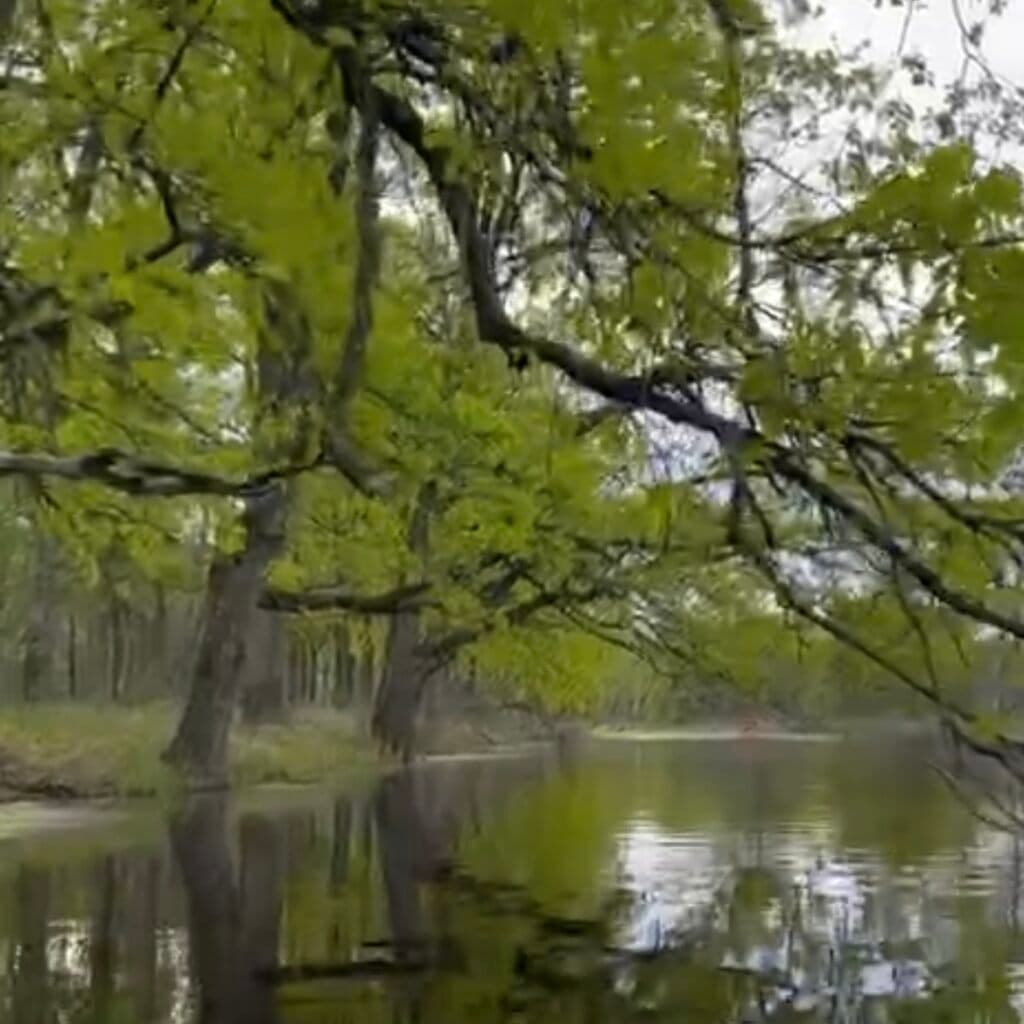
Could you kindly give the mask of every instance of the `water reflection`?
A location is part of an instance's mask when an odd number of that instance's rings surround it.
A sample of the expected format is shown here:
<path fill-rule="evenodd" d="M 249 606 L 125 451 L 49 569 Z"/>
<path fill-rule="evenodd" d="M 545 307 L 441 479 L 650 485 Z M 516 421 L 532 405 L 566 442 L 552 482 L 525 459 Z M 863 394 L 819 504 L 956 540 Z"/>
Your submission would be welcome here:
<path fill-rule="evenodd" d="M 972 820 L 928 771 L 917 749 L 749 744 L 613 746 L 596 755 L 435 764 L 342 794 L 293 794 L 241 813 L 220 797 L 201 797 L 176 810 L 160 839 L 111 834 L 72 848 L 52 834 L 47 848 L 0 846 L 0 1018 L 24 1024 L 140 1021 L 172 1024 L 313 1024 L 320 1021 L 380 1022 L 595 1021 L 1011 1021 L 1024 1015 L 1024 950 L 1019 931 L 1022 859 L 1021 844 Z"/>
<path fill-rule="evenodd" d="M 191 972 L 197 983 L 197 1019 L 204 1024 L 269 1024 L 279 1019 L 273 993 L 260 977 L 262 971 L 276 967 L 286 868 L 283 826 L 271 819 L 256 815 L 243 818 L 239 830 L 238 865 L 233 864 L 228 842 L 227 803 L 223 796 L 199 797 L 180 810 L 170 823 L 171 843 L 185 889 Z"/>

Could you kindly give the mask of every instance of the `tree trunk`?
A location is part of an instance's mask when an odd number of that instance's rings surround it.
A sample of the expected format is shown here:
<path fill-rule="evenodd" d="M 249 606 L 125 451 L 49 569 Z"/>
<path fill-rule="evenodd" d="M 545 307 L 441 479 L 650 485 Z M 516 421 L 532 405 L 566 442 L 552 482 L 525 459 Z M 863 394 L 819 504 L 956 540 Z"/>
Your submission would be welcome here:
<path fill-rule="evenodd" d="M 245 540 L 242 551 L 232 555 L 215 554 L 209 572 L 200 640 L 188 701 L 177 731 L 164 757 L 194 783 L 204 786 L 226 785 L 229 734 L 244 678 L 247 645 L 268 566 L 283 552 L 290 491 L 279 482 L 246 499 L 243 517 Z M 313 425 L 308 413 L 321 385 L 311 365 L 312 334 L 299 301 L 285 283 L 265 281 L 263 289 L 264 325 L 257 354 L 256 410 L 253 451 L 261 461 L 296 463 L 307 456 Z M 281 412 L 297 413 L 293 425 L 282 432 Z"/>
<path fill-rule="evenodd" d="M 354 701 L 355 679 L 355 660 L 352 653 L 347 627 L 343 622 L 334 627 L 332 639 L 333 644 L 334 666 L 332 693 L 332 702 L 335 707 L 350 707 Z"/>
<path fill-rule="evenodd" d="M 154 588 L 154 604 L 153 613 L 147 624 L 146 678 L 147 696 L 165 693 L 170 675 L 170 669 L 168 658 L 170 646 L 168 633 L 169 623 L 166 594 L 163 586 L 157 582 Z"/>
<path fill-rule="evenodd" d="M 252 618 L 246 674 L 246 683 L 242 701 L 243 718 L 249 725 L 284 721 L 288 718 L 287 655 L 287 636 L 285 619 L 279 614 L 257 610 Z"/>
<path fill-rule="evenodd" d="M 57 617 L 52 613 L 56 604 L 57 576 L 59 569 L 59 558 L 56 541 L 37 523 L 36 528 L 35 561 L 27 624 L 24 634 L 22 657 L 22 692 L 24 700 L 32 702 L 44 699 L 53 680 L 55 655 L 58 648 L 56 630 Z"/>
<path fill-rule="evenodd" d="M 110 699 L 114 702 L 120 701 L 124 694 L 126 661 L 126 642 L 125 611 L 118 597 L 112 596 L 109 602 L 107 620 L 109 653 L 108 674 Z"/>
<path fill-rule="evenodd" d="M 303 703 L 308 706 L 314 704 L 315 690 L 314 684 L 315 672 L 314 650 L 310 642 L 306 639 L 301 645 L 301 689 Z"/>
<path fill-rule="evenodd" d="M 311 706 L 316 706 L 318 699 L 318 648 L 312 643 L 308 643 L 306 650 L 306 685 L 307 703 Z"/>
<path fill-rule="evenodd" d="M 376 688 L 376 671 L 375 660 L 372 648 L 367 647 L 362 653 L 353 655 L 353 695 L 351 704 L 357 726 L 361 734 L 369 733 Z"/>
<path fill-rule="evenodd" d="M 68 617 L 67 654 L 68 697 L 73 701 L 78 697 L 77 631 L 76 615 L 72 610 Z"/>
<path fill-rule="evenodd" d="M 373 649 L 368 649 L 365 654 L 360 667 L 360 692 L 358 698 L 364 709 L 371 708 L 375 698 L 377 687 L 377 667 Z"/>
<path fill-rule="evenodd" d="M 188 701 L 174 738 L 163 756 L 166 761 L 178 769 L 193 785 L 204 789 L 227 785 L 228 740 L 246 664 L 246 649 L 268 565 L 284 549 L 287 492 L 278 484 L 259 497 L 247 499 L 244 515 L 246 538 L 243 550 L 233 555 L 216 554 L 210 567 L 200 641 Z"/>
<path fill-rule="evenodd" d="M 289 701 L 292 705 L 300 705 L 303 701 L 302 681 L 301 642 L 293 633 L 288 636 L 287 651 L 287 682 Z"/>
<path fill-rule="evenodd" d="M 403 761 L 410 761 L 414 753 L 418 722 L 423 698 L 433 663 L 422 643 L 420 617 L 417 611 L 399 613 L 391 621 L 382 679 L 376 695 L 372 723 L 372 733 L 385 749 L 402 757 Z"/>
<path fill-rule="evenodd" d="M 317 707 L 321 706 L 324 689 L 324 647 L 320 643 L 311 646 L 310 659 L 311 681 L 311 703 Z"/>
<path fill-rule="evenodd" d="M 400 755 L 405 762 L 411 760 L 415 746 L 418 715 L 434 661 L 423 642 L 419 611 L 405 611 L 395 615 L 391 621 L 381 682 L 376 694 L 371 726 L 372 734 L 386 750 Z M 428 483 L 421 490 L 417 498 L 410 522 L 408 541 L 410 549 L 423 559 L 427 554 L 429 535 L 429 522 L 434 502 L 434 487 Z"/>

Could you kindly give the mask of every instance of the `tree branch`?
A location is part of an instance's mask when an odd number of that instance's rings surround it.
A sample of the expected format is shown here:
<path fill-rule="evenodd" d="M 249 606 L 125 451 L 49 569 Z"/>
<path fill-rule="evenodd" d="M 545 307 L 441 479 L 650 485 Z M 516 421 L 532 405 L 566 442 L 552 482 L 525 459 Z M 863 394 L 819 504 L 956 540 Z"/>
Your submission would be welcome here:
<path fill-rule="evenodd" d="M 428 143 L 426 126 L 418 112 L 406 101 L 366 80 L 355 49 L 341 46 L 335 52 L 352 103 L 374 102 L 382 123 L 417 155 L 427 172 L 457 244 L 470 292 L 480 340 L 507 351 L 527 353 L 557 368 L 577 384 L 612 401 L 638 408 L 649 408 L 676 422 L 713 434 L 725 447 L 735 447 L 748 437 L 749 431 L 734 421 L 711 411 L 697 401 L 680 399 L 656 390 L 647 375 L 628 375 L 617 372 L 582 354 L 571 345 L 531 334 L 518 326 L 505 311 L 491 264 L 487 242 L 477 219 L 477 205 L 473 191 L 453 174 L 451 151 L 446 147 Z"/>
<path fill-rule="evenodd" d="M 339 587 L 320 588 L 302 592 L 291 592 L 275 588 L 266 588 L 260 600 L 260 607 L 267 610 L 291 613 L 303 613 L 329 611 L 348 611 L 363 615 L 391 615 L 431 606 L 432 602 L 425 597 L 432 587 L 431 583 L 424 581 L 405 585 L 374 595 L 357 594 Z"/>
<path fill-rule="evenodd" d="M 711 435 L 730 458 L 749 457 L 752 464 L 789 484 L 856 531 L 938 601 L 959 614 L 1024 640 L 1024 621 L 1005 614 L 949 583 L 858 503 L 808 469 L 799 453 L 765 436 L 755 425 L 717 412 L 694 395 L 681 395 L 650 376 L 622 373 L 589 356 L 570 343 L 532 333 L 517 324 L 506 312 L 477 210 L 481 208 L 473 183 L 455 166 L 457 159 L 451 148 L 433 141 L 423 118 L 409 100 L 374 83 L 363 65 L 354 43 L 332 46 L 350 101 L 361 109 L 371 102 L 383 126 L 416 156 L 427 176 L 457 246 L 481 341 L 510 353 L 526 353 L 555 368 L 580 387 L 626 407 L 648 409 L 675 423 Z M 274 6 L 296 27 L 320 45 L 331 46 L 322 33 L 322 26 L 310 23 L 281 0 L 274 0 Z M 814 609 L 803 605 L 802 612 L 854 648 L 863 649 L 863 642 L 836 623 L 827 623 Z M 896 666 L 878 660 L 877 653 L 864 652 L 912 688 L 921 691 L 922 685 Z M 742 248 L 753 248 L 753 237 L 739 238 Z M 997 244 L 993 239 L 978 244 Z"/>
<path fill-rule="evenodd" d="M 379 225 L 380 215 L 375 176 L 379 137 L 379 119 L 373 96 L 365 98 L 360 108 L 362 119 L 355 159 L 357 176 L 355 210 L 358 248 L 353 285 L 352 314 L 335 383 L 336 416 L 343 418 L 360 384 L 365 362 L 367 345 L 373 328 L 373 293 L 380 275 L 382 253 Z"/>
<path fill-rule="evenodd" d="M 927 498 L 949 517 L 973 532 L 987 534 L 997 540 L 1009 538 L 1018 542 L 1024 540 L 1024 531 L 1020 522 L 977 513 L 962 508 L 905 461 L 892 446 L 863 431 L 851 431 L 846 435 L 849 444 L 872 451 L 882 458 L 894 471 L 916 490 Z"/>
<path fill-rule="evenodd" d="M 317 468 L 319 463 L 286 467 L 265 472 L 240 480 L 236 480 L 143 459 L 115 449 L 106 448 L 93 453 L 74 456 L 59 456 L 40 453 L 22 453 L 0 450 L 0 477 L 18 475 L 34 479 L 55 478 L 76 482 L 93 482 L 121 492 L 144 497 L 165 497 L 189 495 L 216 495 L 241 498 L 258 497 L 280 482 Z"/>
<path fill-rule="evenodd" d="M 939 601 L 965 617 L 990 625 L 1019 639 L 1024 639 L 1024 621 L 1004 614 L 967 594 L 946 584 L 938 572 L 917 557 L 888 530 L 851 499 L 815 476 L 795 461 L 786 449 L 778 449 L 770 462 L 779 474 L 802 488 L 805 493 L 817 500 L 855 528 L 867 540 L 886 555 Z"/>
<path fill-rule="evenodd" d="M 966 724 L 976 722 L 976 716 L 968 710 L 950 702 L 872 646 L 868 642 L 827 613 L 817 609 L 809 602 L 798 596 L 795 590 L 777 571 L 769 558 L 751 545 L 742 545 L 744 552 L 772 588 L 781 605 L 828 633 L 890 674 L 946 715 L 951 716 Z"/>
<path fill-rule="evenodd" d="M 525 351 L 563 371 L 572 381 L 615 402 L 653 410 L 671 421 L 712 434 L 727 451 L 737 451 L 748 442 L 765 441 L 758 431 L 712 411 L 694 400 L 680 399 L 652 388 L 648 379 L 620 374 L 591 359 L 566 344 L 529 334 L 513 322 L 502 306 L 475 213 L 476 208 L 469 188 L 449 173 L 449 150 L 428 144 L 422 118 L 406 101 L 377 87 L 362 83 L 360 91 L 351 86 L 354 95 L 374 93 L 382 121 L 419 156 L 429 175 L 460 250 L 476 314 L 478 332 L 482 340 L 511 351 Z M 854 502 L 810 473 L 784 448 L 775 444 L 773 452 L 758 460 L 841 516 L 935 596 L 957 612 L 1024 640 L 1024 621 L 1003 614 L 945 583 L 936 571 L 906 550 L 895 538 Z M 358 73 L 349 50 L 338 50 L 342 72 L 350 77 Z"/>

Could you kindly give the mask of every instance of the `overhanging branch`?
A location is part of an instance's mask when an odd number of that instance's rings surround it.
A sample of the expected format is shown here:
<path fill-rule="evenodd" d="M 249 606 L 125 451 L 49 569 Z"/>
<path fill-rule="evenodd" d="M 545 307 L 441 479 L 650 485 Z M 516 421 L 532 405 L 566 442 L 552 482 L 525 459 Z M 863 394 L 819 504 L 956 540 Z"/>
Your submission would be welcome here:
<path fill-rule="evenodd" d="M 0 476 L 20 476 L 37 479 L 54 478 L 80 483 L 91 482 L 125 493 L 145 497 L 167 497 L 191 495 L 213 495 L 241 498 L 259 497 L 280 482 L 317 468 L 319 463 L 291 466 L 268 471 L 238 480 L 139 458 L 115 449 L 106 448 L 96 452 L 73 456 L 62 456 L 39 453 L 22 453 L 0 450 Z"/>
<path fill-rule="evenodd" d="M 362 64 L 357 44 L 332 45 L 324 36 L 321 25 L 306 22 L 298 11 L 280 0 L 273 2 L 293 27 L 334 53 L 350 101 L 359 108 L 371 103 L 383 126 L 416 157 L 426 174 L 456 244 L 481 341 L 510 353 L 528 354 L 560 371 L 578 386 L 624 407 L 651 410 L 669 421 L 712 436 L 730 460 L 745 459 L 747 472 L 759 470 L 786 484 L 856 532 L 938 602 L 970 620 L 992 626 L 1004 633 L 1024 639 L 1024 621 L 989 606 L 984 600 L 949 581 L 867 509 L 808 465 L 800 452 L 763 434 L 756 424 L 716 412 L 695 395 L 682 393 L 648 374 L 623 373 L 588 355 L 571 343 L 534 333 L 516 323 L 504 307 L 485 233 L 478 217 L 481 206 L 474 183 L 457 166 L 457 153 L 432 138 L 423 117 L 408 99 L 376 84 Z M 894 666 L 884 666 L 913 688 L 921 685 Z M 859 638 L 844 635 L 841 624 L 832 633 L 855 648 Z"/>
<path fill-rule="evenodd" d="M 432 604 L 427 595 L 433 585 L 428 581 L 404 585 L 379 594 L 361 595 L 339 587 L 320 588 L 302 592 L 291 592 L 275 588 L 266 588 L 260 600 L 260 607 L 267 610 L 291 613 L 305 613 L 335 611 L 345 611 L 365 615 L 378 615 L 387 616 L 428 607 Z"/>

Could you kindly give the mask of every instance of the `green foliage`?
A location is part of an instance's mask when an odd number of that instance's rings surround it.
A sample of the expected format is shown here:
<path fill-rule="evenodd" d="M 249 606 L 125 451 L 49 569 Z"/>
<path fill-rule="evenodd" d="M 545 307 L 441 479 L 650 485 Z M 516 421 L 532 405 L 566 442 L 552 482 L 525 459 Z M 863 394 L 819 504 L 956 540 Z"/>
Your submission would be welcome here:
<path fill-rule="evenodd" d="M 639 674 L 639 668 L 628 655 L 598 638 L 583 632 L 567 630 L 508 629 L 495 631 L 473 648 L 472 666 L 498 695 L 510 700 L 526 701 L 556 713 L 578 713 L 601 707 L 630 676 Z"/>
<path fill-rule="evenodd" d="M 332 586 L 369 594 L 421 579 L 431 587 L 422 621 L 431 642 L 463 638 L 461 657 L 502 693 L 564 711 L 606 705 L 614 689 L 668 676 L 775 700 L 788 672 L 820 681 L 894 670 L 940 695 L 960 687 L 986 653 L 981 623 L 1022 637 L 1024 625 L 994 621 L 1019 596 L 1016 582 L 994 596 L 993 577 L 1020 555 L 1019 502 L 992 487 L 1022 434 L 1021 178 L 986 148 L 984 96 L 963 100 L 977 130 L 950 144 L 862 58 L 793 45 L 765 4 L 640 0 L 625 10 L 601 0 L 564 5 L 430 0 L 412 26 L 386 5 L 324 5 L 314 25 L 301 6 L 227 2 L 206 6 L 100 0 L 84 20 L 75 4 L 21 5 L 6 44 L 31 69 L 0 92 L 10 130 L 0 142 L 0 229 L 3 233 L 0 445 L 21 451 L 90 452 L 109 447 L 239 480 L 290 463 L 288 544 L 267 582 L 292 592 Z M 237 501 L 184 497 L 143 503 L 93 487 L 51 482 L 35 527 L 56 537 L 84 592 L 161 586 L 194 594 L 211 553 L 245 545 Z M 355 164 L 374 124 L 383 266 L 379 281 L 365 279 L 370 249 Z M 339 433 L 389 482 L 383 494 L 359 494 L 331 464 Z M 871 671 L 851 667 L 809 623 L 874 648 Z M 386 625 L 358 622 L 358 645 L 382 654 Z M 351 381 L 348 344 L 367 326 L 365 364 Z M 830 117 L 850 129 L 838 158 L 821 156 L 821 139 L 841 133 Z M 0 553 L 16 572 L 18 523 L 7 523 Z M 798 704 L 825 709 L 832 699 L 800 684 Z M 588 422 L 592 402 L 613 402 L 607 421 Z M 810 171 L 792 165 L 801 144 L 812 146 Z M 864 111 L 883 111 L 865 139 Z M 426 503 L 426 537 L 411 528 Z"/>

